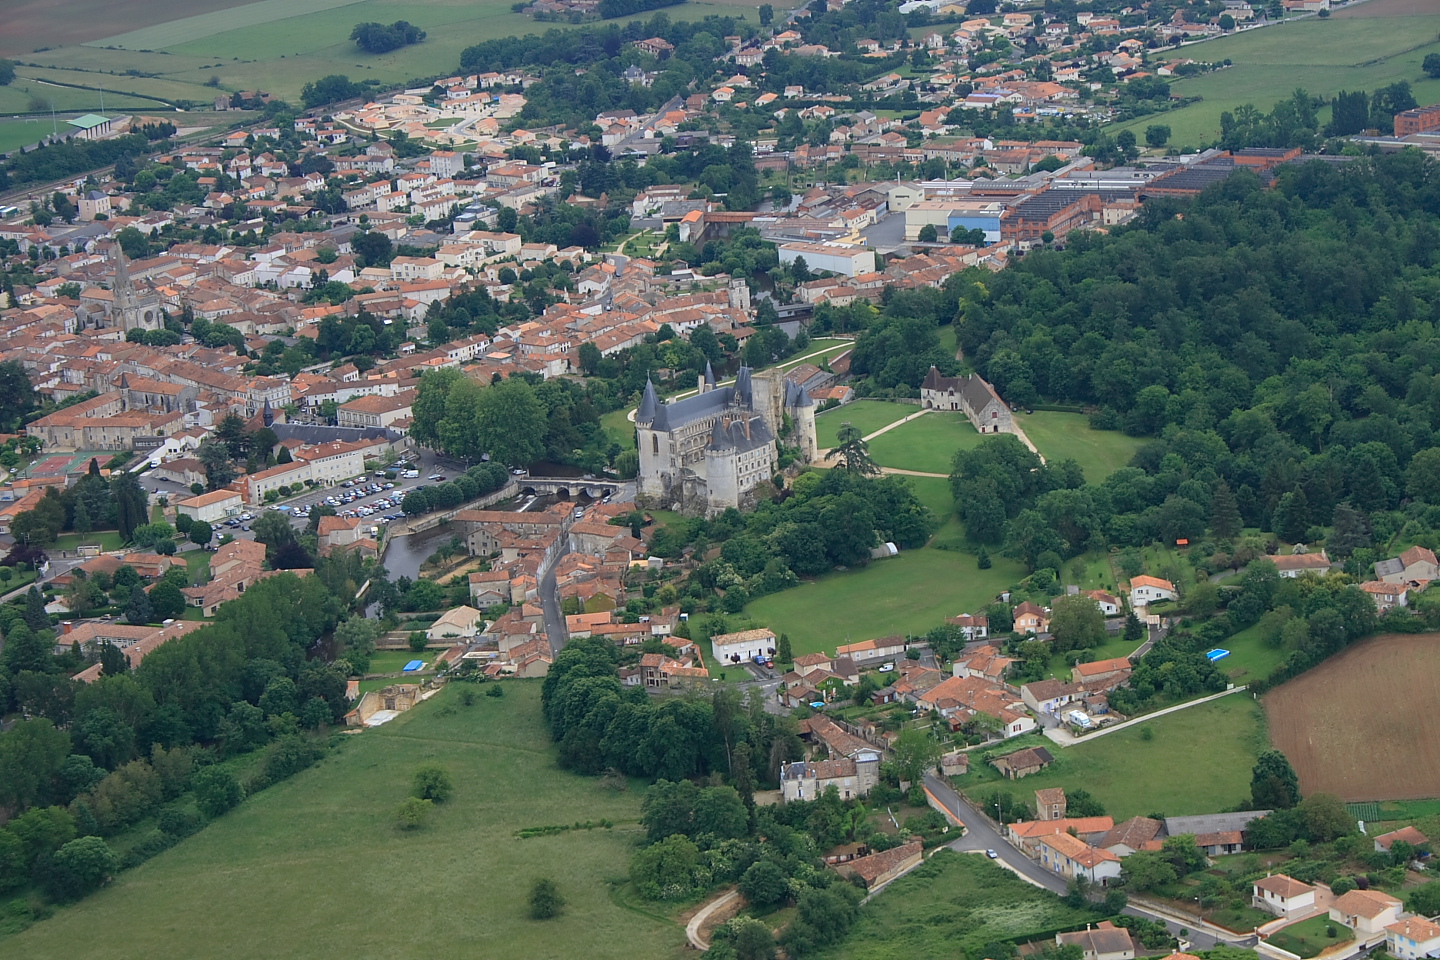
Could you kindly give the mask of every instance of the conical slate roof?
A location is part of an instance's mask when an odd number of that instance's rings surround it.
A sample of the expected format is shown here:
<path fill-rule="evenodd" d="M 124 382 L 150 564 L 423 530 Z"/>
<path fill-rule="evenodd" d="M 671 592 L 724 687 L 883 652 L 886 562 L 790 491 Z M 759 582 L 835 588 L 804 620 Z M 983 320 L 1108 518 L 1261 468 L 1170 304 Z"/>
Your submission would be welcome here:
<path fill-rule="evenodd" d="M 733 446 L 726 432 L 723 418 L 717 419 L 713 427 L 711 440 L 709 445 L 711 449 L 718 450 L 724 449 Z"/>
<path fill-rule="evenodd" d="M 647 376 L 647 382 L 636 417 L 636 423 L 649 423 L 654 420 L 659 403 L 658 395 L 651 381 Z"/>
<path fill-rule="evenodd" d="M 710 361 L 707 359 L 704 375 L 704 380 L 707 385 L 712 387 L 716 385 L 716 380 Z"/>

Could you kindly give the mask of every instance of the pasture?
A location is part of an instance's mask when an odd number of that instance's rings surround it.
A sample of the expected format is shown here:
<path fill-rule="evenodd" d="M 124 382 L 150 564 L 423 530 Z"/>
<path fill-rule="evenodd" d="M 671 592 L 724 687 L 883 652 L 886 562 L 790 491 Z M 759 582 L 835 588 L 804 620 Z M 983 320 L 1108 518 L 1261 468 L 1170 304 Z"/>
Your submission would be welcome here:
<path fill-rule="evenodd" d="M 625 903 L 623 888 L 638 825 L 641 791 L 618 792 L 560 771 L 539 710 L 539 682 L 506 681 L 504 698 L 480 697 L 466 708 L 453 688 L 384 726 L 352 736 L 332 757 L 251 799 L 195 836 L 117 879 L 111 886 L 0 944 L 0 954 L 32 960 L 139 957 L 157 960 L 234 957 L 305 958 L 327 955 L 398 958 L 505 956 L 536 958 L 669 958 L 685 940 L 681 927 Z M 444 766 L 455 783 L 454 793 L 419 831 L 402 832 L 394 825 L 393 810 L 408 793 L 414 770 L 428 763 Z M 554 879 L 568 904 L 558 919 L 530 921 L 525 903 L 532 880 L 540 876 Z M 602 820 L 617 826 L 518 839 L 521 828 Z"/>
<path fill-rule="evenodd" d="M 889 635 L 920 635 L 943 623 L 946 617 L 980 610 L 1027 575 L 1016 561 L 992 553 L 992 569 L 978 570 L 975 555 L 924 547 L 853 570 L 831 573 L 749 603 L 744 611 L 753 621 L 789 635 L 795 655 L 821 651 L 832 652 L 837 645 Z"/>
<path fill-rule="evenodd" d="M 816 956 L 847 960 L 910 960 L 917 957 L 983 956 L 989 942 L 1046 933 L 1056 928 L 1082 924 L 1095 917 L 1089 911 L 1072 909 L 1051 893 L 1035 887 L 979 855 L 943 850 L 885 890 L 861 912 L 859 920 L 844 941 Z"/>
<path fill-rule="evenodd" d="M 1003 780 L 995 769 L 972 754 L 971 772 L 957 781 L 971 798 L 983 798 L 995 790 L 1007 791 L 1028 802 L 1036 789 L 1055 787 L 1089 790 L 1117 822 L 1138 815 L 1192 815 L 1233 808 L 1248 797 L 1251 771 L 1258 754 L 1267 747 L 1264 712 L 1242 692 L 1177 712 L 1062 749 L 1038 738 L 1056 758 L 1052 766 L 1017 783 Z M 1009 746 L 985 750 L 986 755 L 1011 753 Z"/>
<path fill-rule="evenodd" d="M 1298 88 L 1329 99 L 1342 90 L 1374 90 L 1402 79 L 1410 82 L 1419 104 L 1440 101 L 1440 80 L 1427 79 L 1420 66 L 1426 54 L 1440 51 L 1440 13 L 1434 5 L 1417 4 L 1411 0 L 1372 0 L 1355 8 L 1338 12 L 1329 19 L 1303 18 L 1190 45 L 1169 55 L 1207 62 L 1233 61 L 1231 67 L 1171 83 L 1174 95 L 1204 98 L 1199 103 L 1117 125 L 1116 129 L 1133 129 L 1139 137 L 1150 123 L 1172 127 L 1171 145 L 1182 148 L 1198 146 L 1219 137 L 1221 113 L 1249 103 L 1266 112 Z M 1329 107 L 1321 111 L 1322 122 L 1328 119 Z"/>
<path fill-rule="evenodd" d="M 1440 795 L 1440 660 L 1436 656 L 1439 634 L 1379 636 L 1360 642 L 1265 695 L 1264 701 L 1275 745 L 1286 753 L 1297 773 L 1304 793 L 1327 792 L 1349 801 L 1421 799 Z"/>
<path fill-rule="evenodd" d="M 1118 469 L 1128 466 L 1135 453 L 1146 441 L 1141 438 L 1130 437 L 1118 431 L 1092 430 L 1085 414 L 1039 411 L 1032 414 L 1016 414 L 1013 418 L 1048 462 L 1074 458 L 1079 463 L 1088 482 L 1098 484 Z"/>

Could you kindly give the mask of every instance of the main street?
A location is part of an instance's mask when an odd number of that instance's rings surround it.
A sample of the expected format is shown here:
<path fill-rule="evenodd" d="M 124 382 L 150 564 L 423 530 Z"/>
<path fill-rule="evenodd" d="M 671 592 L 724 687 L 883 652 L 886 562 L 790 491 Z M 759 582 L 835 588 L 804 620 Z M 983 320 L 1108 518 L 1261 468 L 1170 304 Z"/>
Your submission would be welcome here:
<path fill-rule="evenodd" d="M 926 774 L 924 783 L 927 789 L 965 827 L 965 835 L 948 846 L 955 851 L 971 853 L 989 851 L 996 852 L 999 863 L 1032 884 L 1062 895 L 1068 891 L 1068 879 L 1043 868 L 1008 842 L 992 822 L 961 797 L 945 780 L 933 774 Z M 1191 949 L 1206 950 L 1220 944 L 1247 946 L 1253 945 L 1255 938 L 1231 933 L 1199 920 L 1175 917 L 1132 904 L 1123 911 L 1128 915 L 1165 923 L 1171 934 L 1186 941 Z"/>

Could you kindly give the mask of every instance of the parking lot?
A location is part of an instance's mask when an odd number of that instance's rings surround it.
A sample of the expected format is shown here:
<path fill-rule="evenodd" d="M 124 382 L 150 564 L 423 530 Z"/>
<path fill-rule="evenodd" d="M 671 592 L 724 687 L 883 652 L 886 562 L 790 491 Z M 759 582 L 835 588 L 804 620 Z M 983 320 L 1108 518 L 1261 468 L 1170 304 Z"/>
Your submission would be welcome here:
<path fill-rule="evenodd" d="M 306 525 L 315 506 L 322 504 L 334 507 L 338 516 L 358 517 L 380 527 L 401 515 L 400 503 L 405 493 L 417 488 L 453 479 L 467 469 L 464 463 L 427 451 L 416 451 L 405 456 L 416 476 L 406 478 L 404 468 L 397 464 L 333 486 L 313 488 L 298 496 L 287 498 L 283 502 L 259 508 L 248 507 L 240 516 L 216 523 L 217 537 L 225 533 L 237 539 L 253 539 L 252 525 L 263 509 L 276 509 L 287 513 L 296 528 Z M 190 497 L 190 490 L 179 484 L 142 474 L 141 485 L 153 496 L 167 496 L 173 502 Z M 395 480 L 383 479 L 386 472 L 395 473 Z"/>

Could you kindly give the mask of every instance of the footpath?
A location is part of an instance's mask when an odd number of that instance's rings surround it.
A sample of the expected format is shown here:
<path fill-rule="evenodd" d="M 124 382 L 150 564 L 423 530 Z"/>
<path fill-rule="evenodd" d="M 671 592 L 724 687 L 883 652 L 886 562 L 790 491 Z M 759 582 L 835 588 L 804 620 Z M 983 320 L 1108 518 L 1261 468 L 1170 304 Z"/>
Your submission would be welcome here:
<path fill-rule="evenodd" d="M 1054 742 L 1063 747 L 1073 746 L 1078 743 L 1087 742 L 1153 719 L 1213 701 L 1246 690 L 1246 686 L 1242 685 L 1222 692 L 1183 703 L 1131 719 L 1117 724 L 1106 726 L 1095 732 L 1081 737 L 1076 737 L 1062 726 L 1047 729 L 1044 734 Z"/>

